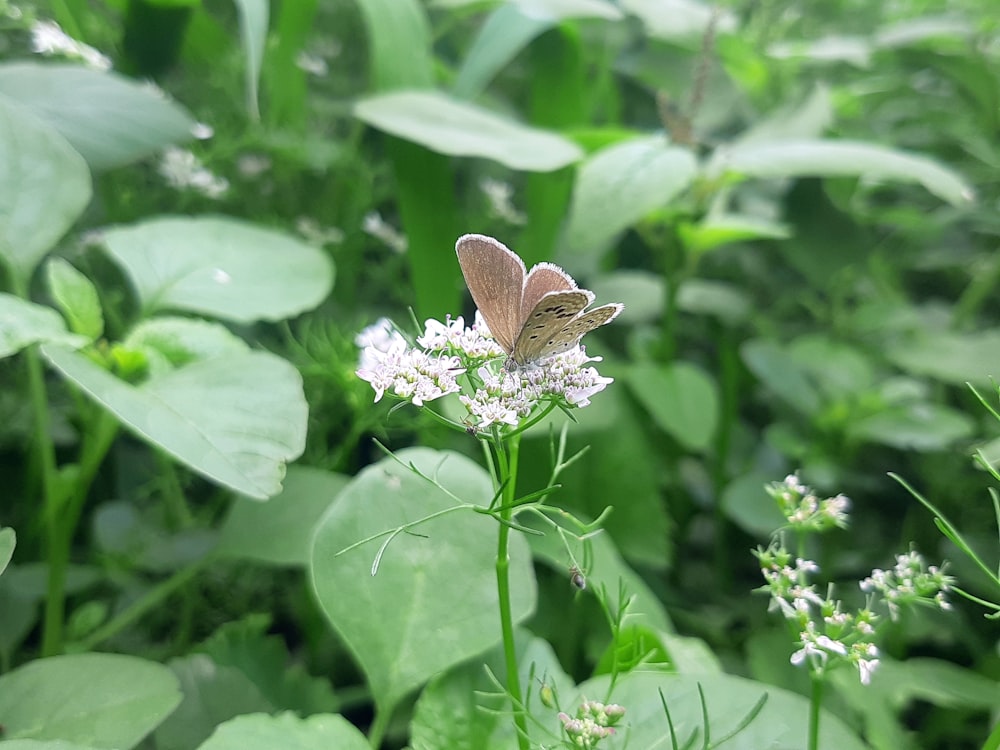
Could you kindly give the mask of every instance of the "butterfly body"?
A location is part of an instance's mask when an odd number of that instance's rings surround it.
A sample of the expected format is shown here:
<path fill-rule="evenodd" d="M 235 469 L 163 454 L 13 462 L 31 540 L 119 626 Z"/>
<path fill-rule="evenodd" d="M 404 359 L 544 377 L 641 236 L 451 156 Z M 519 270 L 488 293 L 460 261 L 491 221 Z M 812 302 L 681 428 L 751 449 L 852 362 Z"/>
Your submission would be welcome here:
<path fill-rule="evenodd" d="M 550 263 L 538 263 L 528 272 L 521 258 L 498 241 L 488 236 L 471 234 L 462 236 L 456 244 L 456 252 L 468 287 L 476 305 L 497 342 L 508 355 L 508 369 L 529 365 L 573 348 L 586 333 L 613 320 L 624 309 L 622 304 L 614 303 L 587 310 L 595 298 L 591 291 L 578 288 L 575 281 L 559 267 Z"/>

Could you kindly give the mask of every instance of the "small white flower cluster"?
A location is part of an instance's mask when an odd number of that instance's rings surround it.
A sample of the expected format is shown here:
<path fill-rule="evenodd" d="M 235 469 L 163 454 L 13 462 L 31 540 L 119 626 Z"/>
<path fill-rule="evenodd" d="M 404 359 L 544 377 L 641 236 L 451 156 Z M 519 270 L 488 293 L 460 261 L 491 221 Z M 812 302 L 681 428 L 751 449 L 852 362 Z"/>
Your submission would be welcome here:
<path fill-rule="evenodd" d="M 387 320 L 380 321 L 359 334 L 355 343 L 364 348 L 357 375 L 372 384 L 378 401 L 387 390 L 418 405 L 449 393 L 460 392 L 459 399 L 472 418 L 467 424 L 468 428 L 481 429 L 494 424 L 517 425 L 543 403 L 557 402 L 566 406 L 581 407 L 588 405 L 590 397 L 604 389 L 614 379 L 601 377 L 595 369 L 586 365 L 601 358 L 589 358 L 579 346 L 535 364 L 510 370 L 502 365 L 507 355 L 492 337 L 478 313 L 474 324 L 467 328 L 462 317 L 444 321 L 428 320 L 417 342 L 424 350 L 408 349 L 405 341 Z M 454 378 L 466 372 L 470 386 L 463 393 Z"/>
<path fill-rule="evenodd" d="M 56 22 L 49 20 L 37 20 L 31 28 L 31 44 L 33 52 L 47 56 L 59 55 L 83 61 L 89 67 L 100 70 L 109 70 L 113 64 L 109 58 L 90 46 L 76 40 L 66 34 Z"/>
<path fill-rule="evenodd" d="M 164 150 L 158 170 L 169 186 L 178 189 L 190 189 L 212 199 L 219 199 L 229 190 L 229 181 L 216 175 L 206 168 L 192 152 L 175 146 L 169 146 Z"/>
<path fill-rule="evenodd" d="M 523 212 L 516 209 L 512 201 L 514 189 L 509 183 L 487 177 L 480 179 L 479 187 L 489 202 L 491 213 L 495 216 L 513 225 L 520 226 L 526 224 L 527 219 Z"/>
<path fill-rule="evenodd" d="M 780 510 L 787 520 L 790 526 L 796 529 L 806 531 L 823 531 L 833 528 L 847 528 L 850 499 L 841 494 L 821 500 L 811 488 L 801 482 L 797 474 L 789 474 L 782 482 L 774 482 L 767 486 L 766 490 L 777 502 Z"/>
<path fill-rule="evenodd" d="M 365 215 L 362 226 L 364 232 L 386 244 L 392 251 L 402 255 L 408 248 L 408 241 L 406 237 L 391 225 L 375 210 Z"/>
<path fill-rule="evenodd" d="M 855 613 L 844 612 L 839 601 L 818 594 L 814 585 L 808 583 L 808 575 L 819 572 L 819 567 L 815 562 L 798 558 L 793 561 L 791 553 L 773 542 L 766 550 L 758 548 L 756 552 L 766 584 L 761 590 L 771 594 L 770 609 L 779 609 L 785 618 L 795 623 L 799 630 L 799 649 L 791 655 L 791 663 L 797 666 L 807 662 L 813 671 L 819 673 L 838 662 L 853 665 L 858 671 L 862 684 L 867 685 L 879 663 L 878 650 L 872 641 L 878 616 L 867 607 Z"/>
<path fill-rule="evenodd" d="M 898 617 L 900 605 L 909 603 L 934 606 L 946 612 L 952 608 L 946 595 L 956 581 L 953 577 L 945 574 L 942 568 L 933 565 L 929 566 L 918 552 L 912 550 L 908 553 L 896 555 L 896 567 L 888 571 L 877 569 L 859 585 L 864 592 L 879 594 L 886 603 L 893 621 Z"/>
<path fill-rule="evenodd" d="M 621 705 L 611 704 L 606 705 L 595 701 L 583 700 L 574 718 L 563 712 L 559 712 L 558 717 L 562 723 L 565 731 L 574 747 L 587 748 L 595 748 L 600 740 L 615 734 L 614 725 L 618 723 L 625 713 L 625 709 Z"/>

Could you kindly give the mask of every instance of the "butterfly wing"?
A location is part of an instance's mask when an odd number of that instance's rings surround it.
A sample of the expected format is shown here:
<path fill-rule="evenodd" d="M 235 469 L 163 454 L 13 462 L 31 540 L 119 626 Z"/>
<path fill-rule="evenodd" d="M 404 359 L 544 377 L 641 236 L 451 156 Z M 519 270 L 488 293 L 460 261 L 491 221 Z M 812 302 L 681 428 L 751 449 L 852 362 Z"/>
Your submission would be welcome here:
<path fill-rule="evenodd" d="M 574 319 L 593 301 L 594 295 L 589 290 L 571 289 L 573 290 L 549 292 L 542 297 L 525 321 L 511 352 L 511 357 L 519 366 L 535 361 L 549 354 L 570 348 L 573 344 L 560 348 L 564 342 L 563 333 Z"/>
<path fill-rule="evenodd" d="M 525 280 L 520 311 L 520 318 L 522 322 L 527 321 L 529 317 L 543 297 L 550 292 L 571 290 L 577 288 L 576 282 L 564 271 L 558 266 L 552 263 L 542 262 L 532 267 Z"/>
<path fill-rule="evenodd" d="M 494 337 L 508 355 L 513 351 L 517 335 L 521 327 L 521 302 L 525 281 L 526 271 L 523 260 L 496 239 L 482 235 L 468 234 L 459 238 L 456 244 L 456 251 L 462 272 L 472 297 L 476 305 Z"/>
<path fill-rule="evenodd" d="M 596 328 L 611 322 L 620 314 L 624 307 L 622 303 L 611 303 L 581 313 L 567 324 L 539 354 L 539 358 L 543 358 L 566 351 L 576 345 L 583 336 Z"/>

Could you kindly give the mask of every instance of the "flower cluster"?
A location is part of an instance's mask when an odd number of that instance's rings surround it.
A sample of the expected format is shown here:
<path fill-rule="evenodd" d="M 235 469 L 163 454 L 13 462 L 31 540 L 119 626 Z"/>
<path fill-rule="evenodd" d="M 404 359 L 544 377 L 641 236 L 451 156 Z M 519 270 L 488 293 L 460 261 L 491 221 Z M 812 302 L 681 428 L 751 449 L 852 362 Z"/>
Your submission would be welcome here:
<path fill-rule="evenodd" d="M 765 488 L 778 504 L 780 510 L 792 528 L 802 531 L 822 532 L 834 528 L 846 528 L 850 503 L 849 498 L 841 494 L 821 500 L 812 489 L 801 482 L 797 474 L 793 473 L 785 477 L 784 481 L 772 483 Z"/>
<path fill-rule="evenodd" d="M 49 20 L 40 20 L 35 22 L 31 29 L 31 44 L 33 52 L 47 56 L 54 56 L 58 55 L 83 61 L 87 66 L 99 70 L 109 70 L 112 65 L 109 58 L 93 48 L 68 36 L 56 22 Z"/>
<path fill-rule="evenodd" d="M 574 746 L 582 748 L 594 748 L 600 740 L 615 734 L 614 725 L 618 723 L 625 713 L 625 709 L 621 706 L 616 704 L 606 705 L 596 701 L 583 700 L 574 718 L 561 711 L 558 716 L 563 725 L 564 730 Z"/>
<path fill-rule="evenodd" d="M 761 590 L 771 594 L 770 609 L 776 609 L 799 630 L 799 648 L 791 657 L 791 663 L 798 666 L 806 662 L 814 672 L 820 673 L 837 663 L 846 663 L 856 667 L 862 684 L 868 685 L 878 662 L 878 650 L 872 641 L 878 616 L 868 608 L 852 613 L 843 611 L 840 601 L 819 595 L 814 584 L 809 583 L 809 575 L 820 572 L 818 565 L 813 561 L 795 558 L 779 544 L 773 543 L 766 549 L 759 548 L 756 552 L 766 584 Z"/>
<path fill-rule="evenodd" d="M 936 566 L 927 566 L 922 556 L 913 550 L 909 553 L 896 555 L 896 566 L 890 571 L 876 569 L 860 584 L 863 591 L 880 595 L 887 605 L 891 618 L 895 620 L 898 616 L 900 604 L 908 604 L 931 605 L 946 611 L 951 609 L 951 605 L 945 596 L 955 582 L 954 578 L 944 573 L 943 569 Z"/>
<path fill-rule="evenodd" d="M 188 150 L 173 146 L 169 146 L 164 150 L 158 170 L 169 186 L 178 189 L 189 189 L 211 199 L 219 199 L 229 191 L 229 181 L 216 175 L 205 167 L 197 156 Z"/>
<path fill-rule="evenodd" d="M 418 405 L 450 393 L 459 393 L 459 400 L 470 416 L 465 425 L 477 431 L 495 424 L 517 426 L 543 404 L 555 403 L 567 407 L 588 406 L 590 397 L 604 389 L 613 379 L 603 377 L 587 364 L 601 359 L 587 357 L 582 347 L 578 346 L 532 365 L 510 369 L 505 364 L 506 354 L 490 334 L 478 313 L 475 322 L 467 328 L 463 318 L 427 321 L 424 332 L 416 338 L 421 349 L 409 348 L 401 335 L 386 320 L 364 331 L 355 341 L 364 348 L 358 374 L 375 388 L 377 402 L 387 391 Z M 456 378 L 464 373 L 466 387 L 460 387 Z"/>

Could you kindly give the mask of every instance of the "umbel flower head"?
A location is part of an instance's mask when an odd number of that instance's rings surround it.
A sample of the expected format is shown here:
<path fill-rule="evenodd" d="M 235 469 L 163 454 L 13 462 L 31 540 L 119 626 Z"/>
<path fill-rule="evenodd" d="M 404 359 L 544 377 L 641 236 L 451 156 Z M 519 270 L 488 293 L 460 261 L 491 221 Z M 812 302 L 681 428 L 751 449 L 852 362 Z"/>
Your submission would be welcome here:
<path fill-rule="evenodd" d="M 361 333 L 356 340 L 363 348 L 358 376 L 372 385 L 378 402 L 386 393 L 418 405 L 456 392 L 468 415 L 466 425 L 481 430 L 494 425 L 516 427 L 545 407 L 579 408 L 588 405 L 590 397 L 604 389 L 614 379 L 603 377 L 590 364 L 601 359 L 588 357 L 580 345 L 531 365 L 511 368 L 505 366 L 506 355 L 477 313 L 474 324 L 467 327 L 462 317 L 440 321 L 428 319 L 422 334 L 416 338 L 417 347 L 410 346 L 402 335 L 383 320 Z"/>

